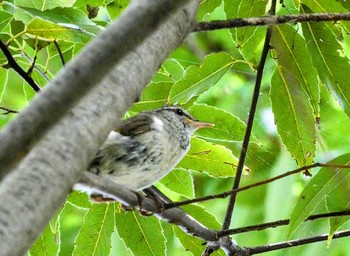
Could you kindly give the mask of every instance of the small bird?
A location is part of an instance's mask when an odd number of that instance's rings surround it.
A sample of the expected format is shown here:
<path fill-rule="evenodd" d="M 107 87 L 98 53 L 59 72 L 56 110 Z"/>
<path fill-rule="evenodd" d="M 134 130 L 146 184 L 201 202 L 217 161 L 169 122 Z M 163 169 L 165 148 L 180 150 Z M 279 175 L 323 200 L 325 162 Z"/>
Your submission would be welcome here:
<path fill-rule="evenodd" d="M 176 166 L 189 150 L 190 146 L 190 137 L 198 128 L 212 127 L 214 124 L 198 121 L 181 108 L 174 106 L 170 106 L 148 111 L 141 112 L 135 116 L 122 121 L 120 125 L 115 130 L 111 131 L 105 142 L 98 151 L 95 157 L 90 164 L 88 171 L 111 180 L 116 183 L 121 185 L 134 191 L 139 191 L 151 186 L 165 176 Z M 96 198 L 106 197 L 109 195 L 104 195 L 85 184 L 78 183 L 73 188 L 88 193 L 93 201 Z"/>

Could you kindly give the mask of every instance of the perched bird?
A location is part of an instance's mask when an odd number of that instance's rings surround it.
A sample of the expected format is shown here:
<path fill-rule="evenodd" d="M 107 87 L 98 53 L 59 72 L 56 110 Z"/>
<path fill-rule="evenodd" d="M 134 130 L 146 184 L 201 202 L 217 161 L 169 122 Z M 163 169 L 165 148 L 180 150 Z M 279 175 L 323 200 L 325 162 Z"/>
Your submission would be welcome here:
<path fill-rule="evenodd" d="M 180 107 L 170 106 L 148 111 L 141 112 L 135 116 L 125 120 L 113 131 L 111 131 L 108 137 L 97 153 L 90 165 L 88 171 L 111 180 L 116 183 L 135 191 L 139 191 L 149 187 L 158 181 L 166 175 L 175 167 L 188 151 L 190 147 L 190 137 L 197 129 L 214 126 L 213 124 L 205 122 L 201 122 L 195 119 Z M 75 185 L 74 189 L 86 192 L 90 195 L 92 199 L 101 196 L 101 191 L 97 191 L 85 184 L 79 183 Z"/>

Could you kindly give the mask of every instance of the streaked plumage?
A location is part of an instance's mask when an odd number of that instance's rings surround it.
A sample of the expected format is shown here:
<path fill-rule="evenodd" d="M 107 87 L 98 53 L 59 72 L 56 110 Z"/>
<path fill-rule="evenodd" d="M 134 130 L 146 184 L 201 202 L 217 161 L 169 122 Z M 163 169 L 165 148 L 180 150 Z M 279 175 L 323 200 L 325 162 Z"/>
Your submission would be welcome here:
<path fill-rule="evenodd" d="M 185 155 L 188 151 L 190 147 L 190 138 L 194 131 L 199 128 L 212 126 L 212 124 L 197 121 L 187 113 L 178 107 L 166 107 L 154 110 L 142 112 L 131 118 L 124 120 L 115 130 L 111 132 L 91 163 L 88 171 L 104 177 L 135 191 L 139 191 L 152 185 L 171 171 Z M 90 194 L 96 192 L 101 193 L 83 184 L 76 184 L 75 189 L 82 190 Z"/>

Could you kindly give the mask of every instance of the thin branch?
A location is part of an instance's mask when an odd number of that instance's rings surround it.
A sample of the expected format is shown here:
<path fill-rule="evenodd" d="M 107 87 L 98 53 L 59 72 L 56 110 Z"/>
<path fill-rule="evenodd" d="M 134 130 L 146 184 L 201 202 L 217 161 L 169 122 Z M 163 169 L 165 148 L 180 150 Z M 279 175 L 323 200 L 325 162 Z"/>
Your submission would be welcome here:
<path fill-rule="evenodd" d="M 148 38 L 152 36 L 156 30 L 168 20 L 169 16 L 185 3 L 190 2 L 185 0 L 173 1 L 166 0 L 162 1 L 147 1 L 147 5 L 142 1 L 129 6 L 143 5 L 145 9 L 135 8 L 127 8 L 135 13 L 131 16 L 125 11 L 116 21 L 112 23 L 93 40 L 73 59 L 66 65 L 63 71 L 59 72 L 42 93 L 32 101 L 30 105 L 22 111 L 17 118 L 3 128 L 0 133 L 1 146 L 0 151 L 0 181 L 9 172 L 11 167 L 15 166 L 26 154 L 47 132 L 53 126 L 66 115 L 69 110 L 74 106 L 98 84 L 112 76 L 111 71 L 124 60 L 126 55 L 133 51 Z M 135 101 L 136 95 L 151 78 L 147 78 L 133 91 L 134 95 L 130 99 L 124 98 L 121 104 L 124 108 L 117 114 L 123 113 Z M 187 33 L 193 26 L 193 20 L 185 26 L 178 26 Z M 179 42 L 185 35 L 181 32 L 177 37 Z M 170 46 L 164 46 L 161 50 L 165 54 Z M 2 48 L 6 53 L 7 47 L 2 43 Z M 144 56 L 140 62 L 149 58 Z M 120 117 L 115 113 L 115 120 Z M 143 10 L 149 8 L 148 12 Z M 147 70 L 152 69 L 147 66 Z M 185 11 L 184 15 L 189 14 Z"/>
<path fill-rule="evenodd" d="M 1 255 L 23 255 L 37 238 L 63 203 L 75 182 L 77 182 L 109 132 L 118 124 L 120 118 L 132 105 L 167 56 L 177 47 L 192 28 L 195 18 L 198 1 L 151 0 L 153 1 L 133 1 L 116 21 L 112 23 L 93 40 L 57 74 L 54 80 L 13 120 L 0 130 L 0 177 L 7 176 L 0 184 L 0 241 Z"/>
<path fill-rule="evenodd" d="M 184 205 L 211 200 L 219 198 L 225 198 L 228 196 L 256 187 L 267 184 L 280 179 L 290 176 L 303 171 L 318 167 L 341 168 L 346 169 L 350 168 L 350 165 L 338 165 L 319 163 L 315 163 L 310 165 L 302 167 L 296 169 L 268 179 L 252 184 L 239 188 L 224 192 L 219 194 L 202 197 L 183 201 L 179 202 L 175 202 L 170 204 L 167 204 L 164 206 L 166 210 L 167 209 L 174 207 L 178 207 Z"/>
<path fill-rule="evenodd" d="M 5 44 L 0 40 L 0 48 L 4 54 L 7 59 L 9 65 L 26 81 L 31 87 L 35 92 L 39 92 L 41 90 L 40 88 L 30 76 L 17 64 L 16 60 L 15 60 Z"/>
<path fill-rule="evenodd" d="M 32 62 L 27 72 L 26 72 L 28 76 L 30 76 L 31 78 L 32 74 L 32 73 L 34 69 L 36 66 L 37 55 L 39 50 L 38 45 L 38 38 L 36 38 L 35 43 L 35 53 L 33 59 L 30 61 Z"/>
<path fill-rule="evenodd" d="M 248 255 L 260 254 L 261 253 L 268 252 L 285 248 L 288 248 L 303 245 L 327 240 L 329 236 L 329 234 L 322 234 L 324 235 L 315 236 L 306 238 L 298 239 L 267 245 L 248 248 L 246 248 L 248 252 L 247 256 Z M 350 230 L 346 230 L 344 231 L 336 232 L 333 237 L 332 239 L 336 239 L 350 236 Z"/>
<path fill-rule="evenodd" d="M 270 47 L 271 27 L 268 27 L 266 33 L 264 44 L 259 64 L 257 71 L 257 75 L 251 104 L 247 124 L 247 126 L 238 163 L 237 169 L 232 190 L 238 189 L 240 182 L 244 166 L 244 164 L 248 148 L 256 111 L 258 100 L 259 99 L 261 83 L 265 64 Z M 233 193 L 235 194 L 231 194 L 230 198 L 226 212 L 223 225 L 222 230 L 228 229 L 230 225 L 233 212 L 236 200 L 237 193 Z M 269 14 L 274 16 L 276 5 L 276 0 L 273 0 Z"/>
<path fill-rule="evenodd" d="M 84 172 L 82 177 L 79 182 L 87 184 L 95 189 L 102 191 L 110 197 L 131 207 L 136 209 L 154 213 L 159 218 L 167 221 L 167 222 L 181 226 L 184 231 L 190 234 L 198 237 L 206 241 L 214 241 L 218 240 L 217 231 L 208 229 L 188 215 L 185 212 L 178 208 L 163 210 L 161 206 L 154 200 L 148 197 L 145 197 L 117 184 L 110 180 L 88 172 Z"/>
<path fill-rule="evenodd" d="M 263 230 L 269 228 L 275 228 L 281 226 L 287 225 L 290 223 L 290 219 L 283 219 L 285 220 L 280 220 L 261 224 L 248 226 L 239 228 L 232 229 L 221 231 L 218 232 L 218 236 L 221 237 L 231 235 L 248 232 L 254 231 L 258 231 Z M 320 214 L 310 215 L 305 221 L 317 220 L 318 219 L 334 217 L 349 216 L 350 214 L 350 210 L 346 210 L 344 211 L 334 212 L 324 213 Z"/>
<path fill-rule="evenodd" d="M 259 17 L 244 18 L 240 18 L 229 20 L 222 20 L 206 22 L 202 22 L 198 23 L 192 32 L 196 32 L 213 30 L 222 29 L 243 27 L 250 26 L 269 26 L 281 24 L 301 22 L 314 22 L 335 21 L 333 22 L 344 20 L 350 20 L 350 13 L 315 13 L 311 14 L 305 14 L 287 15 Z"/>
<path fill-rule="evenodd" d="M 58 53 L 63 66 L 65 65 L 65 62 L 63 54 L 56 40 L 53 41 L 53 42 L 56 48 Z"/>
<path fill-rule="evenodd" d="M 0 114 L 3 115 L 4 115 L 13 114 L 11 113 L 15 114 L 20 113 L 18 111 L 14 110 L 4 107 L 1 107 L 0 105 L 0 110 L 2 110 L 5 112 Z"/>

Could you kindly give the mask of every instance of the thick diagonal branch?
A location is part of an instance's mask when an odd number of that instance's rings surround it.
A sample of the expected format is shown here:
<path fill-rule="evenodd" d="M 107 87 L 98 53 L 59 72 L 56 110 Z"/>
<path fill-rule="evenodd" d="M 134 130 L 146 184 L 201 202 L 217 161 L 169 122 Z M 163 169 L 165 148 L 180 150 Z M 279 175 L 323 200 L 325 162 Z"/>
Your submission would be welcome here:
<path fill-rule="evenodd" d="M 50 128 L 68 112 L 73 105 L 74 105 L 96 85 L 100 82 L 105 75 L 112 71 L 113 67 L 123 59 L 128 53 L 132 51 L 156 30 L 180 4 L 185 2 L 184 0 L 180 1 L 162 0 L 164 1 L 136 1 L 118 18 L 117 22 L 113 23 L 94 40 L 81 51 L 79 55 L 68 63 L 65 67 L 55 78 L 26 109 L 22 111 L 18 117 L 1 131 L 0 136 L 1 145 L 0 150 L 0 180 L 4 177 L 8 171 L 10 166 L 12 166 L 20 159 L 25 156 L 27 152 L 45 133 Z M 116 116 L 120 116 L 127 108 L 123 108 Z M 178 36 L 180 40 L 184 35 L 180 33 L 179 35 L 174 34 L 173 36 Z"/>
<path fill-rule="evenodd" d="M 121 18 L 122 22 L 112 25 L 75 60 L 71 61 L 54 81 L 39 96 L 28 109 L 21 112 L 16 121 L 0 134 L 1 148 L 1 164 L 8 154 L 11 160 L 6 160 L 7 167 L 14 157 L 19 158 L 18 152 L 24 153 L 33 142 L 39 138 L 34 132 L 41 133 L 52 127 L 44 136 L 10 174 L 5 177 L 0 185 L 0 241 L 1 255 L 23 255 L 40 233 L 63 202 L 74 184 L 79 178 L 86 167 L 109 132 L 119 121 L 119 117 L 130 107 L 169 53 L 177 47 L 192 28 L 196 16 L 197 0 L 188 1 L 175 11 L 171 8 L 179 1 L 134 1 Z M 53 128 L 52 123 L 61 116 L 65 116 Z M 72 108 L 75 97 L 81 98 L 79 102 Z M 152 34 L 147 26 L 151 26 Z M 97 83 L 96 87 L 87 92 Z M 141 32 L 148 29 L 148 33 Z M 73 95 L 66 95 L 68 91 Z M 158 11 L 154 12 L 156 5 Z M 21 139 L 20 143 L 15 140 Z M 15 145 L 13 150 L 11 144 Z M 155 15 L 153 19 L 149 17 Z"/>

